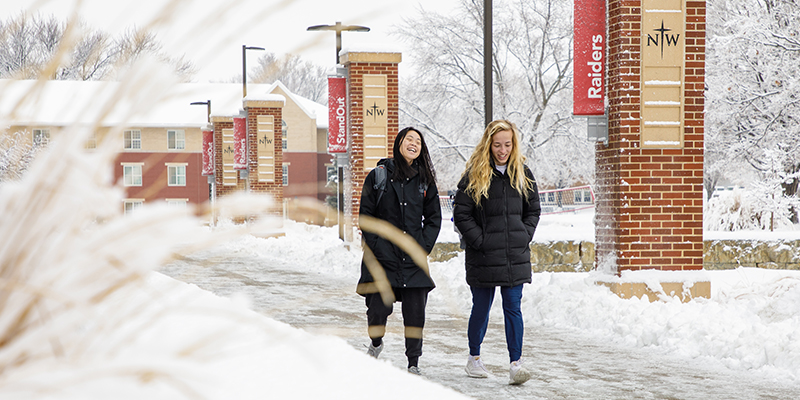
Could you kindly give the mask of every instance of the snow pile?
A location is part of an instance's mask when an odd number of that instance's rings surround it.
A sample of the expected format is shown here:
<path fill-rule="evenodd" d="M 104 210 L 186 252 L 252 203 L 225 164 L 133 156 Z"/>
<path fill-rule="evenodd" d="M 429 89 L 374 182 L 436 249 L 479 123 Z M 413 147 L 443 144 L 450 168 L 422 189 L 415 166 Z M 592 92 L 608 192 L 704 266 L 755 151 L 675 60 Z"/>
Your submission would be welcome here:
<path fill-rule="evenodd" d="M 712 299 L 699 298 L 683 304 L 677 298 L 651 303 L 645 299 L 621 299 L 596 282 L 608 280 L 608 276 L 597 273 L 534 273 L 532 284 L 525 286 L 522 300 L 523 314 L 529 329 L 541 325 L 576 330 L 630 347 L 647 347 L 662 353 L 692 359 L 700 358 L 737 370 L 752 370 L 774 375 L 776 379 L 800 380 L 800 316 L 796 312 L 800 299 L 800 271 L 741 268 L 736 270 L 703 272 L 711 281 Z M 453 308 L 470 308 L 470 293 L 464 283 L 463 255 L 443 263 L 433 263 L 432 268 L 437 287 L 431 294 L 431 301 L 454 302 Z"/>
<path fill-rule="evenodd" d="M 735 270 L 686 272 L 678 273 L 684 281 L 711 280 L 712 299 L 699 298 L 683 304 L 676 298 L 651 303 L 645 299 L 622 299 L 597 282 L 615 278 L 598 272 L 582 273 L 534 273 L 532 284 L 525 286 L 522 304 L 527 327 L 534 330 L 537 325 L 575 330 L 625 346 L 636 348 L 648 348 L 657 353 L 703 361 L 736 370 L 761 372 L 779 379 L 800 380 L 800 316 L 796 312 L 800 299 L 800 271 L 741 268 Z M 338 241 L 336 228 L 321 228 L 287 221 L 285 237 L 269 239 L 245 239 L 229 244 L 230 251 L 255 251 L 260 254 L 295 261 L 297 268 L 322 275 L 352 280 L 354 287 L 358 277 L 360 252 L 357 248 L 347 249 Z M 459 315 L 471 307 L 471 294 L 465 282 L 464 252 L 447 262 L 431 262 L 430 269 L 437 288 L 430 293 L 429 304 L 439 303 L 452 310 L 452 315 Z M 659 281 L 659 271 L 633 278 L 622 276 L 622 280 Z M 589 224 L 576 221 L 577 229 L 584 229 Z M 542 238 L 549 238 L 547 230 L 541 229 Z"/>

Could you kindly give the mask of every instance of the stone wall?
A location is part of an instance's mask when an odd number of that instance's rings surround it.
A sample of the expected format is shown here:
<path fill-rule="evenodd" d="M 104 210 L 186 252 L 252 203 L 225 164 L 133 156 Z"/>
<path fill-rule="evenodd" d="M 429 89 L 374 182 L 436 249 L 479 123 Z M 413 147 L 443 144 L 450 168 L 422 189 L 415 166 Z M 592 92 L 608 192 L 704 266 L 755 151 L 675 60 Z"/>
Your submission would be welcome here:
<path fill-rule="evenodd" d="M 714 240 L 704 242 L 704 268 L 708 270 L 734 269 L 740 266 L 745 267 L 753 267 L 773 269 L 785 269 L 800 270 L 800 240 L 774 241 L 742 240 Z"/>
<path fill-rule="evenodd" d="M 772 269 L 785 269 L 800 270 L 800 240 L 774 241 L 742 240 L 704 240 L 703 259 L 703 269 L 710 270 L 734 269 L 738 267 L 752 267 Z M 595 247 L 593 242 L 557 241 L 558 242 L 531 243 L 531 259 L 534 272 L 581 272 L 590 271 L 593 267 L 595 256 Z M 458 255 L 461 250 L 458 243 L 436 243 L 430 257 L 431 261 L 446 261 Z"/>
<path fill-rule="evenodd" d="M 544 243 L 531 243 L 531 259 L 534 272 L 579 272 L 590 271 L 593 267 L 595 257 L 594 246 L 592 242 L 559 241 Z M 445 261 L 457 256 L 461 250 L 458 243 L 436 243 L 430 255 L 431 261 Z"/>

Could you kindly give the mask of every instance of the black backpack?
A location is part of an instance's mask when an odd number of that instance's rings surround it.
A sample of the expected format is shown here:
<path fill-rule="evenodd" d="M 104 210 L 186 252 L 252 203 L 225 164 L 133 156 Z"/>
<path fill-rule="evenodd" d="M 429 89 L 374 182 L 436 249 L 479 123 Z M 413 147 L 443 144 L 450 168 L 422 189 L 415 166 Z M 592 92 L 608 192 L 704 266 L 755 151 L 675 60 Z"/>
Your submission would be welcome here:
<path fill-rule="evenodd" d="M 375 205 L 378 205 L 386 190 L 387 171 L 384 165 L 379 165 L 375 167 L 375 178 L 373 186 L 373 190 L 378 190 L 378 196 Z M 427 190 L 427 186 L 420 182 L 419 187 L 419 191 L 423 198 L 425 198 Z"/>

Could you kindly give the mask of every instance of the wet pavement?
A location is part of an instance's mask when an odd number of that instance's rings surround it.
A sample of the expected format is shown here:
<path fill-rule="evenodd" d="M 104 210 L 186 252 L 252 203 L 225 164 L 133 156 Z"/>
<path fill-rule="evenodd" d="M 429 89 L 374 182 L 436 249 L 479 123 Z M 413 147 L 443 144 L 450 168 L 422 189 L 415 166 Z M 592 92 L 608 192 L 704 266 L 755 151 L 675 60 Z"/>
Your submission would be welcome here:
<path fill-rule="evenodd" d="M 800 399 L 800 387 L 774 380 L 768 376 L 726 369 L 715 364 L 662 355 L 651 349 L 627 348 L 577 332 L 538 326 L 526 326 L 524 355 L 533 374 L 532 380 L 521 386 L 508 386 L 508 360 L 502 321 L 502 311 L 496 306 L 492 311 L 488 333 L 482 348 L 483 358 L 492 375 L 486 379 L 467 378 L 463 370 L 466 360 L 466 327 L 469 310 L 457 310 L 441 301 L 429 301 L 425 330 L 424 353 L 420 360 L 423 377 L 477 399 L 783 399 Z M 354 293 L 355 281 L 334 275 L 300 271 L 279 258 L 269 259 L 244 252 L 224 250 L 213 250 L 175 262 L 163 268 L 160 272 L 222 296 L 244 293 L 252 299 L 252 308 L 261 314 L 313 333 L 337 336 L 358 350 L 366 352 L 366 308 L 362 298 Z M 404 345 L 399 305 L 389 320 L 382 359 L 401 369 L 405 369 Z"/>

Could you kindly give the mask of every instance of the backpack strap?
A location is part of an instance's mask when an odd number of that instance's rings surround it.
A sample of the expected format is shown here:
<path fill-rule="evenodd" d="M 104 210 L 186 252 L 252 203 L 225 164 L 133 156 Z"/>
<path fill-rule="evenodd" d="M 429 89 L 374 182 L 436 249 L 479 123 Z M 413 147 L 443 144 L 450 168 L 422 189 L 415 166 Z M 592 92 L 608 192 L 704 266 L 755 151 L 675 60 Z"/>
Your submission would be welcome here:
<path fill-rule="evenodd" d="M 378 165 L 375 169 L 375 178 L 373 186 L 373 190 L 378 190 L 378 196 L 375 204 L 378 205 L 386 189 L 387 171 L 383 165 Z"/>

